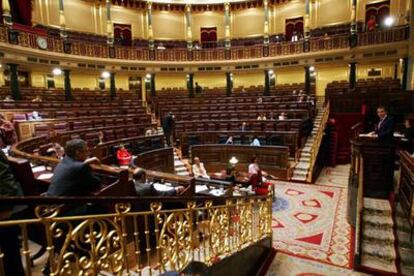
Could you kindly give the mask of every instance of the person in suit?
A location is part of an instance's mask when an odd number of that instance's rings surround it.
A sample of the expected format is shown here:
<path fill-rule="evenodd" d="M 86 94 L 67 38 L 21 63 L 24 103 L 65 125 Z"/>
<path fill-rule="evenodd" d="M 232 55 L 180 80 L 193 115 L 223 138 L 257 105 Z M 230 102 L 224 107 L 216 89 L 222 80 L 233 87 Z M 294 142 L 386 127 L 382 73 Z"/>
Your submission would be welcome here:
<path fill-rule="evenodd" d="M 159 191 L 154 188 L 153 184 L 149 183 L 147 183 L 146 171 L 140 168 L 138 168 L 134 170 L 133 175 L 133 180 L 135 188 L 137 195 L 142 196 L 174 196 L 180 193 L 184 190 L 184 186 L 178 186 L 168 191 Z"/>
<path fill-rule="evenodd" d="M 195 91 L 197 95 L 200 95 L 202 92 L 202 88 L 198 83 L 197 81 L 195 84 Z"/>
<path fill-rule="evenodd" d="M 242 122 L 241 128 L 240 129 L 242 132 L 247 131 L 248 131 L 248 126 L 246 122 Z"/>
<path fill-rule="evenodd" d="M 379 106 L 377 109 L 377 114 L 379 118 L 379 121 L 376 127 L 375 133 L 379 141 L 392 141 L 393 139 L 394 127 L 394 121 L 392 117 L 388 116 L 388 112 L 386 108 L 383 106 Z"/>
<path fill-rule="evenodd" d="M 5 275 L 24 275 L 23 265 L 21 261 L 19 236 L 20 228 L 16 226 L 0 227 L 0 248 L 3 255 L 4 253 L 3 262 Z M 23 191 L 21 185 L 16 179 L 11 169 L 6 156 L 2 149 L 3 147 L 11 145 L 15 142 L 14 135 L 6 135 L 6 132 L 0 128 L 0 198 L 3 196 L 23 196 Z M 0 204 L 0 220 L 11 220 L 19 218 L 19 213 L 26 207 L 22 206 L 10 206 L 6 204 Z"/>
<path fill-rule="evenodd" d="M 100 185 L 100 180 L 92 172 L 89 164 L 96 163 L 100 163 L 97 158 L 88 158 L 89 152 L 86 142 L 80 139 L 74 139 L 67 142 L 65 146 L 65 156 L 59 164 L 55 168 L 51 182 L 46 195 L 53 196 L 85 196 L 89 195 L 94 191 L 98 189 Z"/>
<path fill-rule="evenodd" d="M 169 112 L 167 116 L 163 119 L 162 126 L 166 141 L 168 147 L 172 146 L 173 142 L 172 144 L 173 129 L 175 121 L 174 120 L 174 115 L 171 113 L 173 112 Z"/>

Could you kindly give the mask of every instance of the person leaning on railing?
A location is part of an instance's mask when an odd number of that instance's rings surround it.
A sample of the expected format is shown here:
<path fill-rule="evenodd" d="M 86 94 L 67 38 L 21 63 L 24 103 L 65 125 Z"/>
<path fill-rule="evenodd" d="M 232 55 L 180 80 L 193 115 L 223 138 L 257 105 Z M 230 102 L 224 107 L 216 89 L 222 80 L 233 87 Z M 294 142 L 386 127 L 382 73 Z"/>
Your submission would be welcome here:
<path fill-rule="evenodd" d="M 89 152 L 86 142 L 80 139 L 74 139 L 67 142 L 65 148 L 65 156 L 62 160 L 56 167 L 49 187 L 47 193 L 50 196 L 84 196 L 89 195 L 94 191 L 98 189 L 100 184 L 100 180 L 92 172 L 90 164 L 95 163 L 100 163 L 97 158 L 88 158 Z"/>
<path fill-rule="evenodd" d="M 19 182 L 15 178 L 8 163 L 7 157 L 3 151 L 3 147 L 13 144 L 16 136 L 9 133 L 15 129 L 10 129 L 10 124 L 2 118 L 0 118 L 0 178 L 0 196 L 22 196 L 23 194 L 22 188 Z M 2 253 L 4 254 L 3 261 L 5 271 L 5 275 L 25 275 L 21 261 L 20 252 L 20 246 L 18 237 L 19 233 L 19 228 L 16 226 L 10 226 L 8 227 L 0 227 L 0 248 Z M 0 220 L 13 219 L 19 218 L 18 217 L 19 212 L 23 210 L 24 206 L 9 206 L 2 204 L 0 206 Z"/>

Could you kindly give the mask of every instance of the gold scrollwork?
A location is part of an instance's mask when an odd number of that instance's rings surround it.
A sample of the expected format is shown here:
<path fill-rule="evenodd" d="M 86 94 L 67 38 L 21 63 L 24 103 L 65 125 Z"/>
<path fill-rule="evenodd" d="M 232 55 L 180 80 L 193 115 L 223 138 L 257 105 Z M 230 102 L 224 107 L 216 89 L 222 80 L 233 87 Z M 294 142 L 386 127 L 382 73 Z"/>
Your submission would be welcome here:
<path fill-rule="evenodd" d="M 189 223 L 189 218 L 187 212 L 172 212 L 166 219 L 160 232 L 159 243 L 161 251 L 161 255 L 162 265 L 165 271 L 167 268 L 179 271 L 184 268 L 191 260 L 191 254 L 190 254 L 192 243 L 191 244 L 192 227 Z"/>
<path fill-rule="evenodd" d="M 99 271 L 108 271 L 112 273 L 121 273 L 125 267 L 124 258 L 124 245 L 121 239 L 122 235 L 120 226 L 113 220 L 106 218 L 104 219 L 88 219 L 83 221 L 72 230 L 73 226 L 67 223 L 63 226 L 56 224 L 52 225 L 53 232 L 58 234 L 53 237 L 62 237 L 64 232 L 66 235 L 63 245 L 57 258 L 55 273 L 58 275 L 97 275 Z"/>

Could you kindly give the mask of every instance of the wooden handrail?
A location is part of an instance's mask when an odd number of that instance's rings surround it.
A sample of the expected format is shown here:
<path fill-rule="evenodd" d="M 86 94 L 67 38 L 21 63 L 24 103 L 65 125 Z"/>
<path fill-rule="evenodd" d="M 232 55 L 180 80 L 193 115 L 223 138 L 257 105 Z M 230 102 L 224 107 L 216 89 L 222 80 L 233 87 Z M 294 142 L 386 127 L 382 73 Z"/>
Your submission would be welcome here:
<path fill-rule="evenodd" d="M 308 168 L 307 182 L 311 182 L 313 177 L 313 169 L 315 165 L 317 156 L 318 154 L 324 131 L 326 123 L 327 123 L 329 117 L 330 105 L 329 100 L 325 105 L 323 114 L 321 120 L 320 126 L 316 135 L 315 140 L 311 148 L 311 152 L 310 165 L 309 170 Z"/>

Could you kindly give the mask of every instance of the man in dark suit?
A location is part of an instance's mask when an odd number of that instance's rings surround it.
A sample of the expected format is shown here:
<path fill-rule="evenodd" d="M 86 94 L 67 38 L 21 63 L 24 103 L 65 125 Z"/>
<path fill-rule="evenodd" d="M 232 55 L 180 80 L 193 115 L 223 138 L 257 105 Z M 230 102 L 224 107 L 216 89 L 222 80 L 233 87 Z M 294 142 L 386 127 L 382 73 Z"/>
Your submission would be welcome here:
<path fill-rule="evenodd" d="M 172 113 L 173 112 L 169 112 L 167 116 L 163 118 L 162 126 L 166 141 L 167 145 L 170 146 L 173 144 L 172 141 L 173 132 L 174 122 L 174 117 Z"/>
<path fill-rule="evenodd" d="M 197 81 L 195 84 L 195 91 L 197 95 L 200 95 L 202 92 L 202 88 L 198 83 Z"/>
<path fill-rule="evenodd" d="M 145 170 L 141 169 L 142 168 L 138 168 L 134 171 L 133 176 L 133 180 L 135 188 L 137 195 L 142 196 L 174 196 L 180 193 L 184 190 L 184 186 L 177 186 L 167 191 L 159 191 L 155 189 L 153 184 L 151 183 L 147 183 L 146 173 Z"/>
<path fill-rule="evenodd" d="M 94 163 L 99 163 L 99 159 L 93 158 L 87 159 L 89 152 L 86 142 L 80 139 L 75 139 L 67 142 L 65 148 L 65 156 L 62 160 L 56 167 L 48 190 L 46 195 L 53 196 L 85 196 L 89 195 L 94 191 L 98 189 L 101 181 L 95 176 L 93 174 L 89 164 Z"/>
<path fill-rule="evenodd" d="M 388 112 L 386 108 L 383 106 L 379 106 L 377 109 L 377 114 L 380 120 L 379 121 L 376 127 L 375 134 L 376 134 L 379 141 L 391 141 L 393 140 L 394 128 L 394 120 L 392 117 L 388 116 Z"/>

